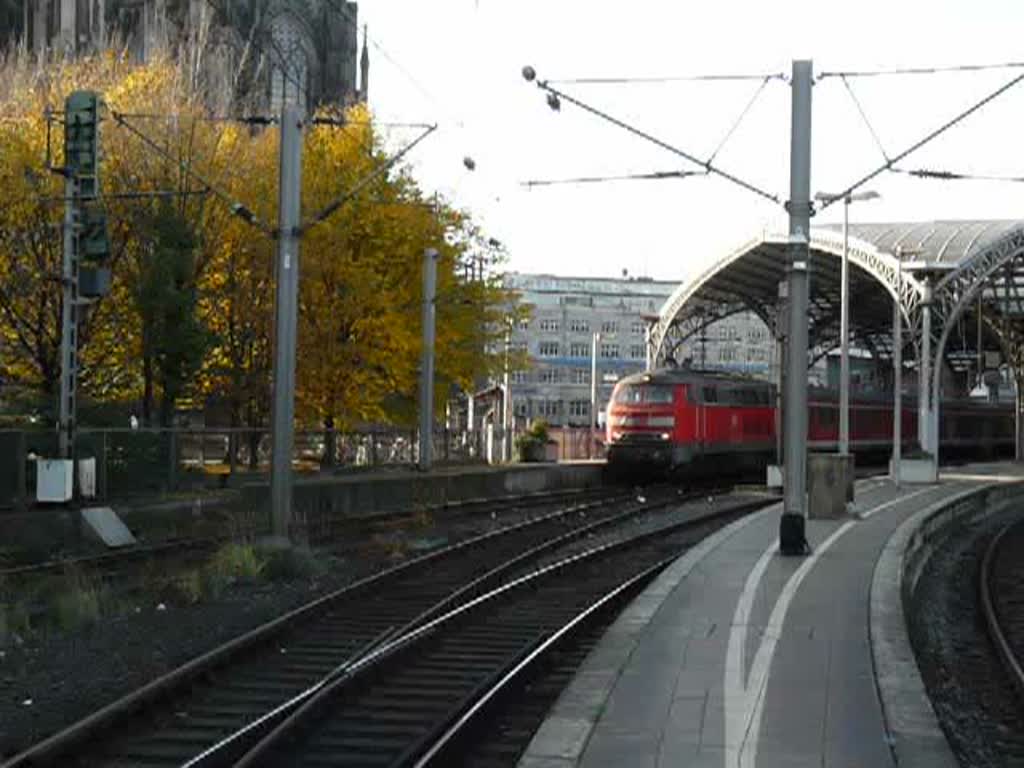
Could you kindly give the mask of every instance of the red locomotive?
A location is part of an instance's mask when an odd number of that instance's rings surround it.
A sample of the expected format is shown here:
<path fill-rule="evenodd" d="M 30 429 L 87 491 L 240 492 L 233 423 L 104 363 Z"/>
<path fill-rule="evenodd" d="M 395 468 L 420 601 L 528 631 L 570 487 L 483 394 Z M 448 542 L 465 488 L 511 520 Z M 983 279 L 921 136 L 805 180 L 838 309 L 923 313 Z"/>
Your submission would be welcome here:
<path fill-rule="evenodd" d="M 722 373 L 684 369 L 667 369 L 628 376 L 617 383 L 609 403 L 606 436 L 610 468 L 630 471 L 702 468 L 710 472 L 760 470 L 775 457 L 778 425 L 775 388 L 769 383 Z M 959 400 L 943 402 L 940 412 L 940 445 L 945 456 L 954 450 L 967 455 L 992 455 L 1013 449 L 1015 424 L 1012 405 Z M 891 400 L 854 398 L 850 408 L 850 443 L 853 453 L 886 456 L 891 450 L 893 416 Z M 835 451 L 838 439 L 838 403 L 835 391 L 812 389 L 809 393 L 808 450 Z M 901 431 L 908 446 L 916 441 L 917 417 L 915 400 L 905 397 Z"/>

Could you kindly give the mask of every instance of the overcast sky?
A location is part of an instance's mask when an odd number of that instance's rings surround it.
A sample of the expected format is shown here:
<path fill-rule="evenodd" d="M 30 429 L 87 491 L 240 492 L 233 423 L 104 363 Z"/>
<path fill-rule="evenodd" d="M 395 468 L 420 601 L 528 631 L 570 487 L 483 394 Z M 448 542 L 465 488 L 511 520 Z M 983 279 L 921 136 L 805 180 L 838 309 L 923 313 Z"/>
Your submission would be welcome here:
<path fill-rule="evenodd" d="M 474 212 L 492 235 L 507 245 L 511 269 L 578 275 L 644 274 L 665 279 L 689 278 L 760 231 L 786 229 L 782 207 L 714 178 L 524 188 L 526 180 L 685 169 L 688 163 L 566 103 L 559 114 L 547 109 L 543 94 L 519 75 L 524 63 L 534 66 L 540 78 L 668 76 L 732 73 L 788 73 L 794 58 L 813 58 L 816 73 L 843 70 L 1023 61 L 1024 2 L 1013 0 L 724 1 L 486 0 L 359 0 L 360 22 L 368 22 L 371 45 L 370 103 L 381 120 L 437 122 L 441 128 L 411 155 L 421 182 Z M 701 158 L 709 157 L 760 85 L 757 81 L 619 85 L 564 85 L 564 90 Z M 890 157 L 1024 69 L 1006 69 L 988 72 L 848 79 L 849 83 Z M 1024 218 L 1024 185 L 973 181 L 940 182 L 887 173 L 869 184 L 883 199 L 852 206 L 853 222 L 974 218 Z M 899 166 L 1024 177 L 1024 82 Z M 812 192 L 839 190 L 884 161 L 841 78 L 827 78 L 814 85 Z M 715 161 L 725 169 L 785 199 L 788 192 L 790 90 L 786 82 L 770 81 Z M 841 221 L 841 205 L 817 216 L 815 223 Z M 466 154 L 476 159 L 477 171 L 468 173 L 461 161 Z M 391 137 L 396 146 L 409 132 L 396 129 Z"/>

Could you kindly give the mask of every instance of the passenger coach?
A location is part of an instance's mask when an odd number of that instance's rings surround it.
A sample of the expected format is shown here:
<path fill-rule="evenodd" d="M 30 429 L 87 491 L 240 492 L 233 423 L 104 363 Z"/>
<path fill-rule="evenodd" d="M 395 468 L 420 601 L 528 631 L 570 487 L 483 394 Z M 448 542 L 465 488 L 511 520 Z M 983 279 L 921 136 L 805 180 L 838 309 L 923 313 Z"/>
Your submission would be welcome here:
<path fill-rule="evenodd" d="M 615 385 L 609 405 L 606 432 L 609 467 L 631 474 L 646 470 L 691 470 L 695 472 L 758 471 L 775 458 L 778 429 L 775 388 L 769 383 L 727 374 L 687 369 L 665 369 L 628 376 Z M 1015 423 L 1012 405 L 964 400 L 943 401 L 940 411 L 940 446 L 944 456 L 990 457 L 1013 449 Z M 850 449 L 858 455 L 884 457 L 891 451 L 893 416 L 891 399 L 881 397 L 874 399 L 859 398 L 850 402 Z M 837 450 L 839 414 L 836 392 L 811 388 L 808 400 L 808 450 L 831 451 Z M 916 442 L 917 418 L 915 398 L 904 397 L 901 431 L 908 449 Z"/>

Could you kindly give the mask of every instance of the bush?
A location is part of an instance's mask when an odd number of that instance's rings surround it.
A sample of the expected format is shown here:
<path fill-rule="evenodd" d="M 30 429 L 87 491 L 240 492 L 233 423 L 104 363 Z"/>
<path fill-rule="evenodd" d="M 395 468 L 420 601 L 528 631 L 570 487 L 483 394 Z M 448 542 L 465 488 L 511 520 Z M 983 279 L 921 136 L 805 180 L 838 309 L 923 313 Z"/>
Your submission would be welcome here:
<path fill-rule="evenodd" d="M 110 598 L 109 591 L 99 578 L 88 574 L 76 568 L 67 568 L 61 580 L 53 584 L 49 599 L 49 613 L 58 628 L 66 633 L 99 621 Z"/>
<path fill-rule="evenodd" d="M 215 595 L 219 594 L 226 586 L 239 581 L 258 581 L 262 576 L 266 567 L 266 562 L 251 544 L 229 543 L 219 549 L 204 569 L 204 592 Z"/>
<path fill-rule="evenodd" d="M 539 419 L 534 421 L 528 431 L 516 437 L 515 445 L 520 461 L 527 462 L 535 462 L 544 461 L 546 446 L 550 440 L 547 421 Z"/>

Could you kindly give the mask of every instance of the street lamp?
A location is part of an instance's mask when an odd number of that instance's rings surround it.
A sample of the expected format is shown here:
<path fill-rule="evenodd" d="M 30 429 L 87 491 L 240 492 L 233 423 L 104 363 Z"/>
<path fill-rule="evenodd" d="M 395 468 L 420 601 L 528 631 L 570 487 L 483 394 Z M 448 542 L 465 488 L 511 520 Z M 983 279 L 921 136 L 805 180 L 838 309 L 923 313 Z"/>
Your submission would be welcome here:
<path fill-rule="evenodd" d="M 593 454 L 595 442 L 595 426 L 597 422 L 597 357 L 598 345 L 601 339 L 601 334 L 598 332 L 593 332 L 592 339 L 591 370 L 590 425 L 588 447 L 588 458 L 593 458 Z"/>
<path fill-rule="evenodd" d="M 877 192 L 870 190 L 848 194 L 842 197 L 844 205 L 842 262 L 841 270 L 840 373 L 840 401 L 839 408 L 840 416 L 838 453 L 846 456 L 849 451 L 849 291 L 849 248 L 848 243 L 849 209 L 850 203 L 875 199 L 881 197 Z M 814 195 L 816 201 L 832 202 L 838 199 L 840 195 L 819 192 Z"/>

